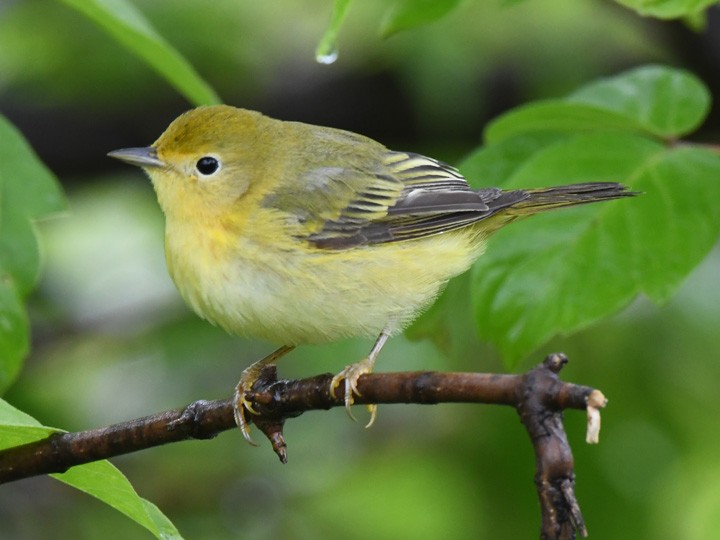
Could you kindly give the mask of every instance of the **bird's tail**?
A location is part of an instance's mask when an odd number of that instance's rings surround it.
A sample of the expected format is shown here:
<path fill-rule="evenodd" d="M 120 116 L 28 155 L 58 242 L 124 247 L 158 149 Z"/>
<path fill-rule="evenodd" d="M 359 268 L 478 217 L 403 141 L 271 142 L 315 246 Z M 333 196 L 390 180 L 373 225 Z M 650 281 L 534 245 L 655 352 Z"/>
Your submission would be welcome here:
<path fill-rule="evenodd" d="M 577 205 L 621 198 L 635 196 L 639 193 L 630 191 L 622 184 L 610 182 L 591 182 L 537 189 L 523 190 L 527 196 L 511 205 L 505 210 L 506 214 L 519 216 L 532 214 L 561 207 Z"/>

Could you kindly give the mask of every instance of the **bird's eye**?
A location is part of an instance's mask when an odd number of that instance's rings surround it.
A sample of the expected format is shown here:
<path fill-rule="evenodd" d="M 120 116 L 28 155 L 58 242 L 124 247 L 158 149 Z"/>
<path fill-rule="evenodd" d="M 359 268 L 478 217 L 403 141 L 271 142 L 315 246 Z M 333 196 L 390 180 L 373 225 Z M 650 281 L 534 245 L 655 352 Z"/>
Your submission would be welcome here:
<path fill-rule="evenodd" d="M 210 176 L 220 170 L 221 166 L 219 161 L 217 158 L 210 156 L 206 156 L 199 159 L 196 164 L 196 168 L 199 173 L 204 176 Z"/>

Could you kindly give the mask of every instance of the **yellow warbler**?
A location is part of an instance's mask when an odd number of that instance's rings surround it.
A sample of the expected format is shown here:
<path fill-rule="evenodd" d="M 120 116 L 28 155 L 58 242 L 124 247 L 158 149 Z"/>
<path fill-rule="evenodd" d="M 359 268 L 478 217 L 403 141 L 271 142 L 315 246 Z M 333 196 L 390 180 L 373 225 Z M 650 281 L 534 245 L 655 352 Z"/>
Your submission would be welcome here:
<path fill-rule="evenodd" d="M 456 169 L 434 159 L 412 153 L 391 151 L 376 141 L 348 131 L 272 119 L 252 111 L 222 105 L 196 108 L 178 117 L 152 146 L 113 151 L 108 155 L 143 168 L 150 177 L 166 219 L 166 257 L 170 273 L 184 299 L 202 317 L 232 333 L 258 337 L 284 346 L 244 371 L 236 390 L 236 421 L 249 441 L 245 409 L 253 411 L 244 397 L 264 365 L 270 364 L 299 344 L 325 342 L 352 336 L 378 337 L 368 357 L 343 369 L 333 380 L 331 391 L 344 381 L 345 402 L 349 412 L 359 376 L 372 371 L 378 353 L 389 336 L 399 332 L 436 298 L 447 280 L 465 271 L 483 251 L 488 235 L 517 218 L 553 208 L 624 197 L 633 194 L 617 183 L 587 183 L 529 190 L 472 189 Z"/>

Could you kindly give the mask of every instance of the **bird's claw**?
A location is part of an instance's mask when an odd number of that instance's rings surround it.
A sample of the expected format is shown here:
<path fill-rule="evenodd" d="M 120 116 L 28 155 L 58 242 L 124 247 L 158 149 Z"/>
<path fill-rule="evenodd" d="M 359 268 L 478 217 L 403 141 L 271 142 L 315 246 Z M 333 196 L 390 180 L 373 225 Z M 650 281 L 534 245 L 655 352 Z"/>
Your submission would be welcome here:
<path fill-rule="evenodd" d="M 241 432 L 245 440 L 254 447 L 259 445 L 254 441 L 250 435 L 249 423 L 246 416 L 247 412 L 258 416 L 259 413 L 253 408 L 252 403 L 246 396 L 248 391 L 250 390 L 257 379 L 257 374 L 249 373 L 245 369 L 235 389 L 233 400 L 233 412 L 235 421 Z"/>
<path fill-rule="evenodd" d="M 235 422 L 240 429 L 245 440 L 250 444 L 254 446 L 258 446 L 250 436 L 249 423 L 247 419 L 246 412 L 258 416 L 260 413 L 253 408 L 252 401 L 247 399 L 247 395 L 261 376 L 264 370 L 270 367 L 274 367 L 276 362 L 283 356 L 292 350 L 295 347 L 287 345 L 279 348 L 261 360 L 251 365 L 242 372 L 240 379 L 235 389 L 233 400 L 233 410 Z M 273 372 L 273 380 L 275 377 L 275 372 Z"/>
<path fill-rule="evenodd" d="M 369 358 L 367 358 L 359 362 L 347 366 L 332 379 L 330 386 L 330 395 L 335 399 L 335 391 L 343 381 L 344 385 L 344 403 L 348 415 L 352 420 L 357 421 L 351 410 L 351 408 L 354 403 L 354 396 L 362 396 L 357 387 L 358 380 L 361 375 L 372 373 L 373 363 Z M 366 405 L 370 415 L 370 419 L 365 427 L 368 428 L 372 426 L 375 421 L 377 414 L 377 405 L 373 404 Z"/>

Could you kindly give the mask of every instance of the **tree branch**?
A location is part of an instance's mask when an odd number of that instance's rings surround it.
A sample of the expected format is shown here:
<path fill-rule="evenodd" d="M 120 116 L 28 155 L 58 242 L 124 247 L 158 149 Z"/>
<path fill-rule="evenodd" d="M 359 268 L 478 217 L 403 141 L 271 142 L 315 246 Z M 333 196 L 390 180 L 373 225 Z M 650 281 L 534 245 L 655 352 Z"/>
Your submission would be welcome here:
<path fill-rule="evenodd" d="M 565 354 L 550 354 L 543 363 L 524 374 L 512 375 L 423 372 L 374 374 L 362 376 L 357 384 L 360 395 L 354 400 L 357 404 L 380 403 L 384 404 L 401 403 L 432 404 L 444 402 L 480 403 L 510 405 L 516 408 L 533 444 L 536 458 L 536 484 L 542 512 L 541 539 L 571 539 L 578 532 L 585 537 L 587 533 L 574 492 L 573 456 L 562 424 L 562 411 L 567 408 L 588 410 L 588 442 L 596 442 L 600 426 L 598 409 L 604 407 L 606 400 L 599 390 L 560 381 L 557 375 L 567 361 Z M 196 401 L 184 408 L 160 413 L 103 428 L 74 433 L 56 433 L 44 439 L 0 451 L 0 484 L 42 474 L 61 473 L 73 466 L 182 440 L 212 438 L 221 432 L 235 427 L 232 399 L 211 401 Z M 329 391 L 332 374 L 326 374 L 300 380 L 276 380 L 276 371 L 272 367 L 265 370 L 249 395 L 259 415 L 249 417 L 270 440 L 274 450 L 284 463 L 288 459 L 282 429 L 285 420 L 310 410 L 327 409 L 344 405 L 342 396 L 332 397 Z"/>

